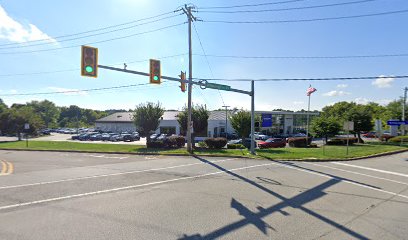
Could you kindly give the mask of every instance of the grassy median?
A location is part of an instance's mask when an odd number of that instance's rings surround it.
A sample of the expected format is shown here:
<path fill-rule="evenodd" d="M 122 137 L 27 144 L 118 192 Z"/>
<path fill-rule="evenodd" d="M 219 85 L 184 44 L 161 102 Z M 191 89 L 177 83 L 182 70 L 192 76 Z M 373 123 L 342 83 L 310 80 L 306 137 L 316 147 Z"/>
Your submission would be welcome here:
<path fill-rule="evenodd" d="M 285 148 L 263 149 L 257 149 L 257 156 L 272 159 L 282 159 L 319 160 L 342 159 L 361 157 L 390 152 L 408 149 L 407 145 L 403 146 L 376 144 L 357 144 L 349 147 L 349 151 L 347 155 L 345 146 L 328 146 L 317 148 Z M 29 142 L 27 149 L 25 141 L 18 142 L 8 142 L 0 143 L 0 149 L 18 149 L 41 150 L 66 150 L 83 151 L 104 153 L 109 153 L 118 152 L 122 153 L 171 154 L 178 154 L 187 155 L 188 153 L 185 148 L 177 149 L 149 149 L 141 145 L 119 144 L 86 143 L 74 142 L 35 141 Z M 193 151 L 198 155 L 211 155 L 234 156 L 246 156 L 250 157 L 248 150 L 228 149 L 202 149 Z"/>

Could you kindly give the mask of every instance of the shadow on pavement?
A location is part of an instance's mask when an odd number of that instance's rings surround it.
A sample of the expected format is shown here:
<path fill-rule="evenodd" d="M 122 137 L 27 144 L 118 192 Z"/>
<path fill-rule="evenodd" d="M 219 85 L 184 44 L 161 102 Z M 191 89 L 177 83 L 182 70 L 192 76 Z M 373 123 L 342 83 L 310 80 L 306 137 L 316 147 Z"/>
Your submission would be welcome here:
<path fill-rule="evenodd" d="M 202 162 L 210 165 L 251 185 L 281 200 L 281 202 L 268 208 L 257 207 L 258 212 L 253 212 L 235 199 L 231 199 L 231 208 L 236 209 L 239 215 L 243 216 L 243 219 L 222 227 L 204 235 L 198 233 L 193 235 L 183 235 L 179 240 L 208 239 L 216 239 L 245 226 L 251 224 L 258 228 L 262 233 L 267 234 L 267 228 L 275 230 L 261 219 L 273 213 L 278 212 L 285 216 L 289 216 L 289 214 L 282 209 L 289 207 L 296 208 L 344 232 L 357 239 L 370 239 L 354 231 L 303 206 L 307 203 L 320 198 L 327 194 L 324 190 L 340 182 L 345 179 L 337 177 L 333 177 L 327 181 L 295 196 L 291 198 L 287 198 L 255 182 L 236 173 L 230 171 L 201 157 L 195 156 L 195 158 Z M 289 164 L 293 167 L 298 167 L 293 165 Z M 352 182 L 354 181 L 346 179 L 348 181 Z M 309 169 L 307 170 L 314 171 Z"/>

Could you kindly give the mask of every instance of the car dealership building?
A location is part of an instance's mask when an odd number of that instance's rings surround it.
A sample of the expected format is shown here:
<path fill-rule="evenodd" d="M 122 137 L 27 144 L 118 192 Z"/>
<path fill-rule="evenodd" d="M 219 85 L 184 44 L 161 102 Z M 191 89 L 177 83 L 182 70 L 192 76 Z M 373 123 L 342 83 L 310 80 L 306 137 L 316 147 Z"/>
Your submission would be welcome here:
<path fill-rule="evenodd" d="M 256 111 L 256 131 L 262 132 L 269 135 L 285 135 L 292 134 L 304 131 L 306 129 L 307 121 L 307 112 L 271 111 Z M 122 132 L 130 132 L 137 131 L 137 129 L 133 122 L 133 112 L 118 112 L 103 118 L 96 121 L 95 128 L 103 131 Z M 210 111 L 208 122 L 207 137 L 217 137 L 224 132 L 231 133 L 235 133 L 235 132 L 228 119 L 226 121 L 226 114 L 229 118 L 235 112 L 231 111 L 223 111 Z M 177 116 L 181 111 L 165 111 L 160 120 L 160 124 L 155 133 L 180 134 L 180 126 L 177 120 Z M 262 116 L 270 116 L 270 119 L 267 124 L 262 124 Z M 310 119 L 320 114 L 317 112 L 309 112 Z"/>

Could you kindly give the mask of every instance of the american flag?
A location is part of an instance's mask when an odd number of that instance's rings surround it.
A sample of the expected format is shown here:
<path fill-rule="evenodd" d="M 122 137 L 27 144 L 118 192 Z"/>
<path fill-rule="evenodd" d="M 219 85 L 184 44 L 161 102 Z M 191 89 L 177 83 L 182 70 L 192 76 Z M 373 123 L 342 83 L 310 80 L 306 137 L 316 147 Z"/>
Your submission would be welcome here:
<path fill-rule="evenodd" d="M 313 86 L 309 86 L 309 88 L 307 90 L 307 96 L 309 96 L 313 93 L 317 91 L 317 89 L 312 87 Z"/>

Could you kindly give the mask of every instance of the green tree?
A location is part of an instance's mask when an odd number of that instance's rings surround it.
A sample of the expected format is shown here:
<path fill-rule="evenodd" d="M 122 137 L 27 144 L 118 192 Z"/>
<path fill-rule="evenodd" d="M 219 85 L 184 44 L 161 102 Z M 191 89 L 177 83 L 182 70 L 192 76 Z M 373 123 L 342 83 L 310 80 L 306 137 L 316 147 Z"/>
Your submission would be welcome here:
<path fill-rule="evenodd" d="M 317 117 L 312 120 L 311 124 L 311 128 L 313 132 L 317 134 L 319 136 L 325 137 L 326 143 L 328 139 L 327 138 L 335 135 L 341 130 L 341 126 L 337 118 L 331 117 L 325 118 L 327 117 Z"/>
<path fill-rule="evenodd" d="M 30 125 L 30 129 L 26 132 L 33 135 L 37 134 L 38 130 L 44 127 L 44 123 L 40 116 L 36 114 L 33 108 L 29 106 L 19 106 L 16 108 L 11 108 L 0 115 L 1 129 L 2 133 L 13 134 L 17 134 L 20 136 L 21 132 L 25 132 L 24 127 L 25 123 L 28 123 Z"/>
<path fill-rule="evenodd" d="M 194 131 L 193 136 L 207 136 L 208 120 L 209 116 L 209 112 L 204 105 L 193 105 L 192 108 L 192 115 L 193 127 Z M 184 136 L 186 134 L 187 130 L 188 111 L 187 107 L 184 107 L 182 112 L 179 113 L 177 117 L 178 117 L 178 121 L 181 127 L 181 132 Z"/>
<path fill-rule="evenodd" d="M 44 122 L 46 127 L 57 127 L 57 122 L 60 115 L 60 111 L 58 107 L 52 102 L 47 100 L 42 100 L 44 101 L 33 101 L 27 104 L 27 105 L 32 107 L 34 110 L 41 118 Z"/>
<path fill-rule="evenodd" d="M 147 137 L 147 141 L 151 141 L 150 140 L 148 136 L 153 131 L 157 129 L 159 125 L 160 121 L 160 119 L 163 115 L 164 114 L 164 110 L 159 102 L 158 103 L 146 102 L 148 103 L 143 103 L 138 105 L 134 111 L 133 116 L 133 120 L 135 125 L 139 132 L 142 137 Z"/>
<path fill-rule="evenodd" d="M 248 137 L 251 131 L 251 113 L 248 111 L 241 110 L 229 117 L 229 118 L 231 125 L 236 131 L 243 140 L 243 142 L 246 137 Z"/>
<path fill-rule="evenodd" d="M 370 131 L 373 129 L 374 125 L 373 121 L 372 114 L 369 109 L 366 106 L 362 105 L 357 105 L 347 111 L 347 120 L 350 121 L 354 122 L 354 130 L 353 132 L 358 135 L 359 142 L 362 142 L 361 136 L 361 132 L 364 131 Z"/>

